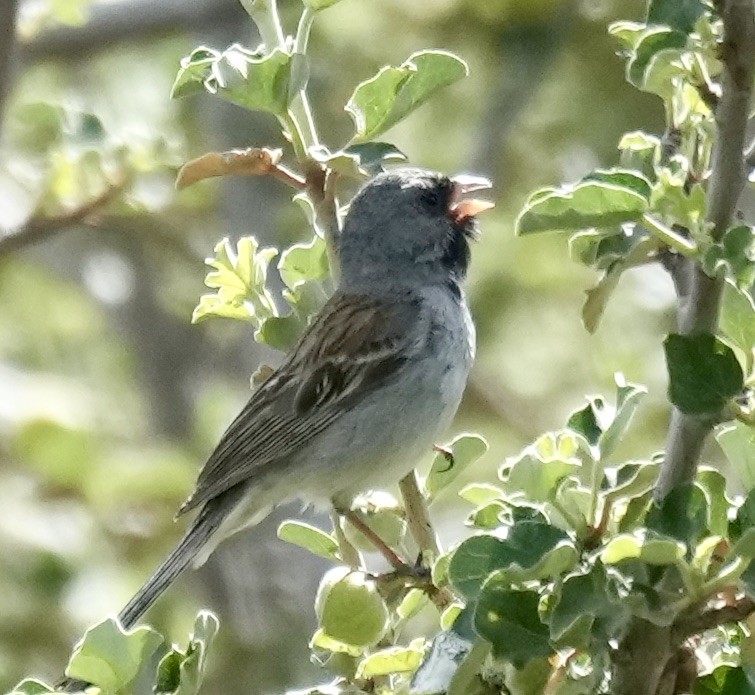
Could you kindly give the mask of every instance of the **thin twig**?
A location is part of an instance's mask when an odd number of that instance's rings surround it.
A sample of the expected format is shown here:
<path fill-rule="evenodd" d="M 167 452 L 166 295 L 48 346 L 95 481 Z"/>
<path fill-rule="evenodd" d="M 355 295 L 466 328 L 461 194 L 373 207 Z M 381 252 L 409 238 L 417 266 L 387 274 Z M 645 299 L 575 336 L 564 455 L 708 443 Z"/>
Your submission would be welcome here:
<path fill-rule="evenodd" d="M 409 531 L 416 542 L 422 555 L 425 560 L 431 560 L 437 558 L 441 552 L 441 548 L 438 539 L 431 522 L 426 501 L 419 487 L 416 471 L 413 470 L 398 483 L 403 498 Z"/>
<path fill-rule="evenodd" d="M 310 162 L 306 176 L 307 188 L 307 193 L 314 207 L 315 224 L 325 241 L 332 279 L 337 285 L 340 275 L 339 251 L 340 225 L 337 209 L 336 189 L 337 173 L 315 162 Z"/>
<path fill-rule="evenodd" d="M 55 216 L 48 216 L 36 215 L 29 219 L 25 225 L 7 234 L 0 237 L 0 257 L 14 252 L 22 248 L 39 242 L 51 237 L 60 232 L 84 222 L 94 215 L 99 213 L 123 191 L 124 183 L 112 185 L 99 195 L 92 199 L 73 209 Z"/>

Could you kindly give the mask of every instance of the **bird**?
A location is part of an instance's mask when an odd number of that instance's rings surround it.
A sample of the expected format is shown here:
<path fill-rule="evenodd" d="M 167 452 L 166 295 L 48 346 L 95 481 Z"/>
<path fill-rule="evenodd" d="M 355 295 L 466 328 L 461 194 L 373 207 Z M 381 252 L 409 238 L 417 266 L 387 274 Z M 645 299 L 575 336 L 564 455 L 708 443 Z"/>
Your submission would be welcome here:
<path fill-rule="evenodd" d="M 295 497 L 316 505 L 331 504 L 339 511 L 349 511 L 355 495 L 396 482 L 411 471 L 418 457 L 427 452 L 450 425 L 461 400 L 475 352 L 475 331 L 462 286 L 470 261 L 470 241 L 477 236 L 476 214 L 493 204 L 464 197 L 491 184 L 484 178 L 465 175 L 452 177 L 433 171 L 407 167 L 384 171 L 367 182 L 351 201 L 338 242 L 340 285 L 277 368 L 258 387 L 225 432 L 199 474 L 194 490 L 177 514 L 196 513 L 183 538 L 118 615 L 123 628 L 131 628 L 191 563 L 201 563 L 224 538 L 261 520 L 276 506 Z"/>

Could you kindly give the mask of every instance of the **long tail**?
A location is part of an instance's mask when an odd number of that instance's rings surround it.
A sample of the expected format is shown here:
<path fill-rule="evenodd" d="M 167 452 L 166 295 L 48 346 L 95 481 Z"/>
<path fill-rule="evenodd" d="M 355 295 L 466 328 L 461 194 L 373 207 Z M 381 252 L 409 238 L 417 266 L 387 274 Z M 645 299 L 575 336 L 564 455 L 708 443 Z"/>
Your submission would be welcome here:
<path fill-rule="evenodd" d="M 229 512 L 229 506 L 218 500 L 210 500 L 189 527 L 181 541 L 121 611 L 118 616 L 124 628 L 128 629 L 134 626 L 160 596 L 189 565 L 210 538 L 217 530 Z"/>

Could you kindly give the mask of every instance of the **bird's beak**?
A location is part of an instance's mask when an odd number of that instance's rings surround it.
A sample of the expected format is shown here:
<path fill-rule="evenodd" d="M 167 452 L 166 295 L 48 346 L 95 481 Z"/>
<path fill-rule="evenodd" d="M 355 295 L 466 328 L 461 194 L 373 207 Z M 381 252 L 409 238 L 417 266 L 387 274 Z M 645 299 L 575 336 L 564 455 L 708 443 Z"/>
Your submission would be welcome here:
<path fill-rule="evenodd" d="M 495 204 L 491 201 L 473 198 L 464 198 L 470 193 L 491 188 L 492 184 L 486 177 L 462 174 L 450 178 L 453 186 L 449 211 L 458 223 L 494 207 Z"/>

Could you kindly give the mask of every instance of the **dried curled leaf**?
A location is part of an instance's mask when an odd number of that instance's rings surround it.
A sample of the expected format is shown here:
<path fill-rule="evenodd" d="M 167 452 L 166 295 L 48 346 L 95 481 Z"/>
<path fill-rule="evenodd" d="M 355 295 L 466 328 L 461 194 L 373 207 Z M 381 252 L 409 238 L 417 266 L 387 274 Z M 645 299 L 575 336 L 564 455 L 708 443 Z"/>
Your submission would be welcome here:
<path fill-rule="evenodd" d="M 247 148 L 245 149 L 236 149 L 225 152 L 210 152 L 186 163 L 180 170 L 177 176 L 176 183 L 177 189 L 182 189 L 198 181 L 213 177 L 229 175 L 245 175 L 250 176 L 265 175 L 274 172 L 283 155 L 281 149 L 263 148 Z"/>

